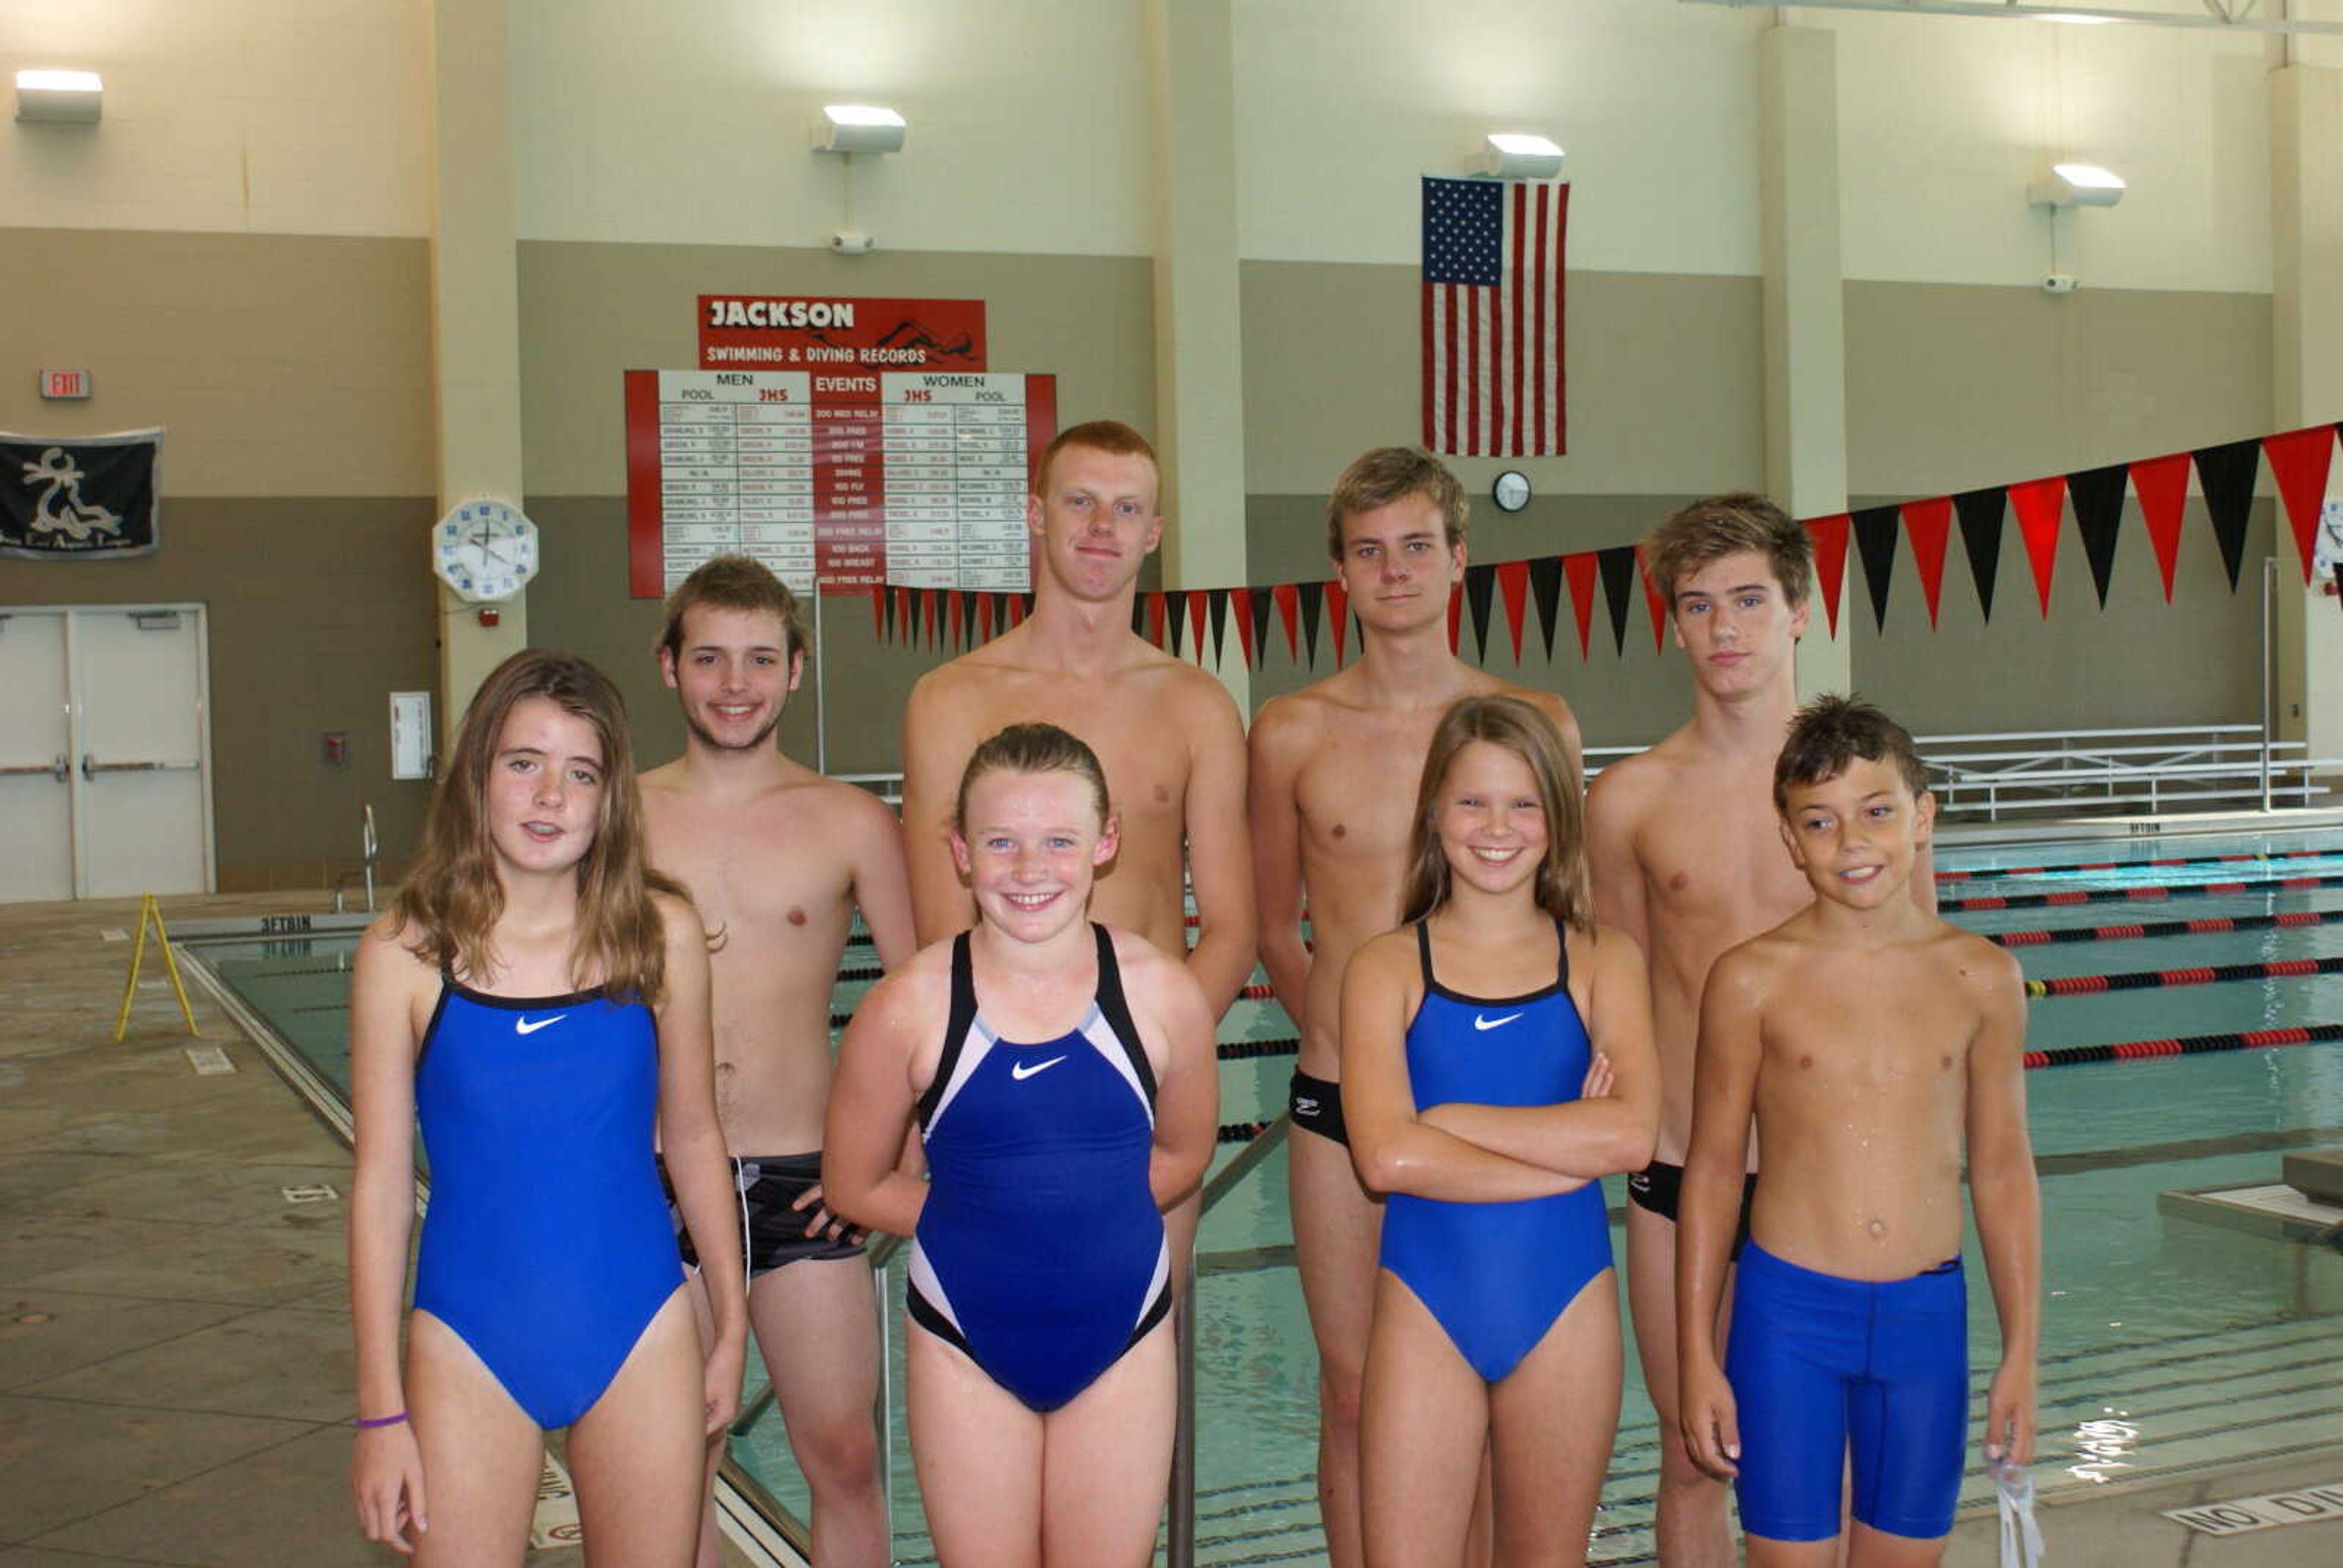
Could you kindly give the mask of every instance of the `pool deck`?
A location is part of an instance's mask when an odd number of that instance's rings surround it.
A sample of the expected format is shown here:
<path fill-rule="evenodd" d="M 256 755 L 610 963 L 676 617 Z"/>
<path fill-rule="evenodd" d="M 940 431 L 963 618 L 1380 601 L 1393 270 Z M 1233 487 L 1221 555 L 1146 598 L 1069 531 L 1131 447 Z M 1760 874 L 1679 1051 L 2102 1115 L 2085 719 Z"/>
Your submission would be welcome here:
<path fill-rule="evenodd" d="M 320 1182 L 346 1190 L 349 1157 L 198 987 L 189 988 L 204 1040 L 191 1042 L 152 952 L 124 1042 L 110 1039 L 131 948 L 99 932 L 135 930 L 134 900 L 0 906 L 0 1568 L 106 1568 L 107 1564 L 337 1565 L 394 1562 L 357 1535 L 346 1493 L 353 1382 L 346 1310 L 343 1203 L 288 1204 L 280 1189 Z M 2196 1534 L 2160 1512 L 2343 1482 L 2343 1412 L 2334 1445 L 2285 1458 L 2064 1498 L 2041 1511 L 2050 1563 L 2060 1568 L 2329 1568 L 2343 1558 L 2343 1518 L 2224 1537 Z M 164 900 L 166 920 L 323 910 L 326 900 L 278 893 Z M 1991 1516 L 1959 1525 L 1947 1561 L 1955 1568 L 1991 1568 L 1996 1556 Z M 226 1046 L 236 1072 L 197 1077 L 184 1051 L 194 1043 Z M 532 1554 L 551 1568 L 581 1561 L 566 1550 Z"/>
<path fill-rule="evenodd" d="M 347 1489 L 353 1377 L 346 1296 L 344 1202 L 287 1203 L 281 1189 L 324 1182 L 347 1197 L 349 1156 L 193 980 L 188 987 L 203 1040 L 191 1040 L 151 945 L 125 1040 L 111 1040 L 132 949 L 99 932 L 136 930 L 136 900 L 0 906 L 0 1568 L 93 1568 L 141 1563 L 325 1568 L 398 1561 L 358 1535 Z M 165 919 L 267 914 L 330 908 L 325 897 L 278 893 L 165 899 Z M 236 1072 L 197 1077 L 185 1051 L 191 1045 L 226 1046 Z M 549 1568 L 583 1563 L 570 1547 L 531 1554 Z"/>

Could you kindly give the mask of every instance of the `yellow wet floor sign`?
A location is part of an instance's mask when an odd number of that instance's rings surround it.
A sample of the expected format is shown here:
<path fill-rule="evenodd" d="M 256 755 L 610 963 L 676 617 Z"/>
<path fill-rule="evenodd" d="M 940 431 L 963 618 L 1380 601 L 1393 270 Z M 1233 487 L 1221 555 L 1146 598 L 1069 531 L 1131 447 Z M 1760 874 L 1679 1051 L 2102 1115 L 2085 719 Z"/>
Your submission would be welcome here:
<path fill-rule="evenodd" d="M 192 1037 L 201 1038 L 170 944 L 155 894 L 142 895 L 139 921 L 129 974 L 114 1038 L 118 1042 L 124 1038 L 132 1004 L 135 998 L 150 922 L 172 986 Z"/>

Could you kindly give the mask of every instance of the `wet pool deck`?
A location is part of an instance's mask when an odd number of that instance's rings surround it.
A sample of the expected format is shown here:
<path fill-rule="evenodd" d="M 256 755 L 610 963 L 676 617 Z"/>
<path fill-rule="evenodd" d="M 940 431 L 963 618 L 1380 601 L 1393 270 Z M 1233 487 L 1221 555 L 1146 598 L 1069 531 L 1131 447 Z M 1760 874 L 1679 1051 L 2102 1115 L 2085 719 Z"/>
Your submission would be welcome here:
<path fill-rule="evenodd" d="M 131 949 L 99 931 L 135 929 L 136 900 L 0 906 L 0 1568 L 104 1568 L 110 1563 L 321 1568 L 395 1561 L 357 1536 L 346 1491 L 353 1385 L 345 1295 L 342 1203 L 287 1204 L 280 1189 L 320 1182 L 347 1190 L 348 1156 L 197 986 L 190 988 L 204 1040 L 189 1041 L 166 983 L 142 984 L 124 1042 L 110 1039 Z M 2183 1479 L 2101 1489 L 2044 1506 L 2041 1520 L 2056 1568 L 2328 1568 L 2343 1560 L 2343 1520 L 2209 1538 L 2161 1517 L 2161 1511 L 2343 1482 L 2343 1411 L 2333 1446 Z M 166 919 L 287 913 L 327 903 L 281 893 L 165 900 Z M 1947 1561 L 1956 1568 L 1991 1568 L 1996 1558 L 1991 1515 L 1958 1526 Z M 197 1077 L 184 1051 L 190 1043 L 226 1045 L 236 1072 Z M 574 1550 L 533 1554 L 549 1568 L 580 1561 Z"/>

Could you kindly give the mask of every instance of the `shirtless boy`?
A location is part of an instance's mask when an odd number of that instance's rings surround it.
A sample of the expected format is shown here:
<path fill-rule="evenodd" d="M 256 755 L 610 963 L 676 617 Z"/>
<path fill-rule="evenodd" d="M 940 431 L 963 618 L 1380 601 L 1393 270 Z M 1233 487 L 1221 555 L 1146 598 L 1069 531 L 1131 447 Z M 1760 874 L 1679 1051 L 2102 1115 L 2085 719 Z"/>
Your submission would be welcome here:
<path fill-rule="evenodd" d="M 980 740 L 1016 722 L 1049 721 L 1084 739 L 1101 759 L 1121 823 L 1121 849 L 1097 880 L 1093 919 L 1136 931 L 1166 952 L 1184 953 L 1217 1018 L 1234 999 L 1253 966 L 1254 933 L 1244 801 L 1245 751 L 1242 722 L 1225 689 L 1209 674 L 1155 648 L 1129 629 L 1138 573 L 1161 537 L 1152 447 L 1129 426 L 1101 420 L 1068 428 L 1045 449 L 1028 506 L 1028 528 L 1038 544 L 1032 614 L 1010 632 L 922 677 L 905 709 L 903 821 L 919 940 L 923 946 L 973 925 L 974 905 L 949 850 L 949 831 L 960 775 Z M 1192 952 L 1184 930 L 1183 869 L 1192 882 L 1200 929 Z"/>
<path fill-rule="evenodd" d="M 746 1214 L 751 1321 L 797 1461 L 811 1489 L 814 1559 L 825 1568 L 873 1568 L 889 1561 L 889 1523 L 880 1489 L 871 1412 L 880 1377 L 876 1308 L 861 1239 L 824 1211 L 820 1192 L 820 1145 L 832 1070 L 829 1020 L 832 985 L 859 906 L 882 965 L 891 969 L 913 952 L 910 902 L 897 821 L 875 796 L 814 773 L 779 750 L 773 733 L 805 668 L 806 640 L 793 596 L 762 564 L 733 555 L 702 565 L 670 597 L 658 657 L 666 683 L 677 691 L 689 734 L 683 757 L 640 778 L 651 862 L 687 886 L 718 946 L 711 955 L 718 1102 Z M 721 1560 L 712 1512 L 702 1524 L 699 1563 L 711 1568 Z"/>
<path fill-rule="evenodd" d="M 1799 714 L 1774 774 L 1781 835 L 1815 897 L 1810 907 L 1715 960 L 1703 999 L 1692 1143 L 1683 1181 L 1678 1258 L 1682 1426 L 1694 1460 L 1715 1475 L 1736 1476 L 1752 1568 L 1826 1568 L 1838 1546 L 1842 1469 L 1853 1446 L 1852 1568 L 1930 1568 L 1941 1562 L 1965 1465 L 1969 1397 L 1960 1190 L 1964 1158 L 2001 1330 L 2002 1359 L 1988 1391 L 1987 1462 L 2022 1469 L 2035 1444 L 2039 1301 L 2039 1210 L 2023 1090 L 2024 982 L 2010 955 L 1917 907 L 1906 894 L 1933 822 L 1934 803 L 1909 736 L 1873 707 L 1832 697 Z M 1715 1334 L 1753 1112 L 1765 1161 L 1733 1302 L 1730 1350 L 1720 1368 Z"/>
<path fill-rule="evenodd" d="M 1703 984 L 1717 954 L 1786 919 L 1811 900 L 1813 892 L 1780 846 L 1770 793 L 1775 761 L 1796 708 L 1794 650 L 1810 618 L 1811 545 L 1805 530 L 1761 496 L 1735 493 L 1694 503 L 1660 528 L 1646 543 L 1646 567 L 1671 611 L 1675 640 L 1690 660 L 1694 682 L 1693 719 L 1652 749 L 1604 769 L 1589 790 L 1589 848 L 1597 917 L 1632 934 L 1646 953 L 1664 1096 L 1654 1163 L 1631 1180 L 1626 1230 L 1630 1301 L 1644 1380 L 1664 1432 L 1676 1419 L 1674 1234 L 1677 1188 L 1690 1131 L 1694 1058 Z M 1655 1511 L 1661 1568 L 1719 1568 L 1735 1562 L 1725 1488 L 1692 1463 L 1680 1442 L 1663 1442 Z M 1925 849 L 1909 894 L 1921 909 L 1934 910 L 1933 875 Z"/>
<path fill-rule="evenodd" d="M 1439 719 L 1461 697 L 1514 696 L 1544 710 L 1562 733 L 1575 784 L 1580 751 L 1578 729 L 1561 699 L 1509 684 L 1455 658 L 1446 644 L 1446 607 L 1465 567 L 1467 501 L 1454 476 L 1423 451 L 1388 447 L 1363 453 L 1338 479 L 1328 506 L 1328 548 L 1363 631 L 1360 661 L 1327 679 L 1263 705 L 1252 729 L 1250 799 L 1262 960 L 1279 1000 L 1301 1030 L 1300 1058 L 1291 1086 L 1290 1188 L 1298 1264 L 1321 1362 L 1318 1489 L 1330 1557 L 1337 1568 L 1356 1568 L 1363 1559 L 1358 1468 L 1360 1392 L 1376 1276 L 1381 1207 L 1358 1183 L 1344 1133 L 1339 1074 L 1339 1002 L 1345 963 L 1364 940 L 1398 925 L 1416 776 Z M 1305 894 L 1314 950 L 1301 934 Z"/>

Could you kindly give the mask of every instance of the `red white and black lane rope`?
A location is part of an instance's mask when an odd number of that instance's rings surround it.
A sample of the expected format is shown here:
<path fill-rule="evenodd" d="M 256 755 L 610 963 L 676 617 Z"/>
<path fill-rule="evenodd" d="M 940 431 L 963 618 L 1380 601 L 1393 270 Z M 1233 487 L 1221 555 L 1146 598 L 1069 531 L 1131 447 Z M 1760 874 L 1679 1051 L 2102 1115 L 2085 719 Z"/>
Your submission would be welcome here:
<path fill-rule="evenodd" d="M 2006 948 L 2092 941 L 2222 934 L 2262 930 L 2308 928 L 2343 921 L 2343 910 L 2297 911 L 2239 917 L 2213 917 L 2185 920 L 2047 929 L 1991 934 L 1986 939 Z"/>
<path fill-rule="evenodd" d="M 1976 897 L 1940 901 L 1939 913 L 2075 906 L 2103 903 L 2159 901 L 2170 898 L 2233 896 L 2263 892 L 2300 891 L 2343 887 L 2343 875 L 2218 882 L 2171 884 L 2114 889 L 2078 890 L 2045 893 Z"/>
<path fill-rule="evenodd" d="M 2343 973 L 2343 956 L 2314 958 L 2036 980 L 2026 980 L 2027 996 L 2038 999 L 2128 990 Z"/>
<path fill-rule="evenodd" d="M 2026 1052 L 2022 1063 L 2028 1070 L 2122 1061 L 2137 1061 L 2319 1043 L 2343 1041 L 2343 1023 L 2320 1023 L 2303 1026 L 2107 1044 L 2037 1050 Z M 1267 1121 L 1242 1121 L 1220 1125 L 1216 1141 L 1222 1144 L 1247 1143 L 1273 1123 Z"/>
<path fill-rule="evenodd" d="M 2309 1025 L 2190 1037 L 2032 1050 L 2026 1052 L 2023 1065 L 2029 1070 L 2112 1061 L 2134 1061 L 2343 1040 L 2343 1023 L 2320 1023 Z"/>
<path fill-rule="evenodd" d="M 2176 868 L 2223 864 L 2258 864 L 2337 858 L 2343 851 L 2329 849 L 2258 852 L 2100 862 L 2077 862 L 2025 867 L 1983 868 L 1938 871 L 1935 874 L 1938 884 L 2055 874 L 2114 871 L 2154 868 Z"/>

